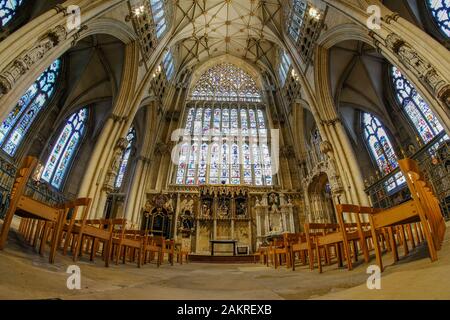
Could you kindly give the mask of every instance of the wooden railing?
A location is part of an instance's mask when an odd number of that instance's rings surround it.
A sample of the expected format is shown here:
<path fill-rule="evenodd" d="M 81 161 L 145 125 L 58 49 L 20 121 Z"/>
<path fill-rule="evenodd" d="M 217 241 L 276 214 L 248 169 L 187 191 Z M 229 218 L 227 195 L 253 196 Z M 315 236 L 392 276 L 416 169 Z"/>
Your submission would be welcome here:
<path fill-rule="evenodd" d="M 434 191 L 440 202 L 445 217 L 450 219 L 450 141 L 445 133 L 444 131 L 412 155 L 408 156 L 417 161 L 421 169 L 425 174 L 427 179 L 433 187 Z M 399 168 L 398 168 L 387 175 L 368 185 L 365 191 L 369 196 L 374 207 L 383 208 L 388 208 L 405 201 L 410 198 L 410 193 L 405 183 L 391 190 L 388 187 L 392 182 L 397 179 L 400 172 Z"/>

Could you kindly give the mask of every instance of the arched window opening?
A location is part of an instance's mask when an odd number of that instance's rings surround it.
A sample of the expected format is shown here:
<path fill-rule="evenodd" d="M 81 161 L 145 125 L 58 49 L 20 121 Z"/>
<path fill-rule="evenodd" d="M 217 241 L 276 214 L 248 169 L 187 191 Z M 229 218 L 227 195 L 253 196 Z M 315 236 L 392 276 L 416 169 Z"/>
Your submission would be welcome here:
<path fill-rule="evenodd" d="M 241 69 L 234 65 L 227 63 L 222 63 L 208 69 L 199 79 L 192 91 L 192 100 L 188 105 L 183 130 L 175 179 L 175 184 L 188 185 L 199 185 L 208 184 L 273 186 L 273 164 L 271 156 L 270 143 L 265 107 L 261 102 L 261 92 L 253 78 Z"/>
<path fill-rule="evenodd" d="M 88 108 L 83 108 L 70 116 L 60 134 L 52 151 L 49 156 L 43 171 L 41 178 L 45 181 L 51 184 L 55 188 L 60 189 L 65 178 L 66 177 L 74 156 L 78 150 L 79 146 L 84 134 L 87 120 L 88 118 Z"/>
<path fill-rule="evenodd" d="M 183 143 L 180 148 L 176 178 L 176 183 L 189 185 L 206 184 L 230 184 L 234 185 L 243 184 L 252 184 L 260 186 L 273 184 L 271 155 L 267 139 L 268 135 L 266 123 L 265 112 L 257 106 L 253 109 L 247 106 L 223 107 L 214 109 L 208 108 L 189 108 L 184 129 L 184 138 L 192 143 Z"/>
<path fill-rule="evenodd" d="M 434 137 L 444 130 L 442 125 L 432 111 L 429 106 L 413 86 L 404 76 L 397 67 L 392 66 L 392 73 L 391 71 L 396 97 L 403 110 L 408 116 L 413 125 L 416 129 L 422 140 L 426 143 L 430 142 Z"/>
<path fill-rule="evenodd" d="M 293 7 L 291 11 L 289 20 L 288 29 L 288 33 L 295 43 L 298 41 L 300 35 L 300 31 L 303 24 L 307 9 L 307 4 L 305 1 L 301 0 L 293 0 Z"/>
<path fill-rule="evenodd" d="M 450 0 L 427 0 L 427 4 L 430 11 L 433 17 L 435 22 L 439 28 L 442 33 L 448 38 L 450 37 Z"/>
<path fill-rule="evenodd" d="M 14 156 L 29 129 L 39 113 L 45 105 L 49 102 L 55 91 L 56 82 L 60 71 L 61 61 L 58 59 L 47 68 L 40 76 L 29 88 L 26 92 L 20 99 L 17 104 L 6 119 L 2 123 L 0 127 L 0 146 L 9 156 Z"/>
<path fill-rule="evenodd" d="M 118 189 L 122 186 L 124 176 L 128 168 L 128 164 L 129 160 L 136 138 L 136 132 L 134 128 L 135 127 L 131 127 L 128 133 L 126 138 L 128 143 L 126 148 L 123 152 L 120 163 L 115 183 L 115 188 Z"/>
<path fill-rule="evenodd" d="M 157 38 L 161 38 L 161 37 L 167 29 L 166 12 L 164 2 L 164 0 L 150 0 L 150 5 L 154 22 L 155 25 Z"/>
<path fill-rule="evenodd" d="M 280 59 L 279 68 L 279 72 L 280 80 L 282 87 L 285 83 L 286 79 L 287 78 L 291 63 L 291 61 L 287 53 L 283 49 Z"/>
<path fill-rule="evenodd" d="M 398 166 L 397 157 L 395 153 L 390 140 L 386 133 L 386 132 L 380 121 L 374 116 L 368 113 L 363 113 L 363 124 L 365 139 L 372 157 L 376 163 L 380 171 L 384 176 L 394 171 Z M 406 182 L 401 172 L 396 174 L 394 178 L 390 179 L 387 183 L 387 191 L 391 191 L 395 189 Z"/>
<path fill-rule="evenodd" d="M 163 59 L 163 67 L 166 74 L 167 79 L 171 79 L 174 73 L 175 68 L 172 54 L 169 50 L 165 55 Z"/>
<path fill-rule="evenodd" d="M 21 5 L 23 4 L 24 0 L 0 0 L 0 29 L 4 27 L 10 22 L 12 21 L 18 10 Z"/>

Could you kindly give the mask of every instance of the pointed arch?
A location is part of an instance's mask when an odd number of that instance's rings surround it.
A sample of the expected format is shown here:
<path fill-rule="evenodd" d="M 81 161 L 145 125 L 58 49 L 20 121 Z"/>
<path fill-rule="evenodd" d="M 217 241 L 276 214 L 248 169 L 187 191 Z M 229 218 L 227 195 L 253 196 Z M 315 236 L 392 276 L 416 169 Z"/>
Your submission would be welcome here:
<path fill-rule="evenodd" d="M 69 117 L 58 138 L 49 156 L 44 168 L 41 178 L 45 181 L 51 184 L 55 188 L 60 189 L 67 175 L 75 154 L 76 154 L 80 146 L 81 141 L 84 135 L 89 113 L 87 108 L 83 108 L 74 113 Z"/>

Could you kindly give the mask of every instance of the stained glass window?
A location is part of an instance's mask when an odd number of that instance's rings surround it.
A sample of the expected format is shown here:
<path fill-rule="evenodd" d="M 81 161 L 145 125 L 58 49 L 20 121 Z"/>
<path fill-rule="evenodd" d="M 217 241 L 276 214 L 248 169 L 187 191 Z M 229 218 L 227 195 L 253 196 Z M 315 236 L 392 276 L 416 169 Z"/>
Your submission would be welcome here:
<path fill-rule="evenodd" d="M 14 156 L 19 146 L 36 117 L 40 111 L 53 95 L 60 68 L 61 62 L 58 58 L 53 64 L 49 66 L 29 88 L 26 92 L 20 99 L 17 104 L 6 119 L 3 122 L 0 127 L 0 144 L 2 149 L 11 156 Z"/>
<path fill-rule="evenodd" d="M 363 113 L 363 123 L 365 138 L 371 153 L 371 154 L 382 174 L 387 175 L 398 167 L 397 157 L 387 134 L 380 121 L 374 116 L 368 113 Z M 389 192 L 406 181 L 400 171 L 393 179 L 389 180 L 386 186 Z"/>
<path fill-rule="evenodd" d="M 171 79 L 174 73 L 175 69 L 172 53 L 169 50 L 165 55 L 163 59 L 163 65 L 166 75 L 167 79 Z"/>
<path fill-rule="evenodd" d="M 301 0 L 293 0 L 293 5 L 292 9 L 290 13 L 290 16 L 288 24 L 288 32 L 289 36 L 293 39 L 294 43 L 298 41 L 300 35 L 300 31 L 301 27 L 303 24 L 307 8 L 307 4 L 305 1 Z"/>
<path fill-rule="evenodd" d="M 67 174 L 74 156 L 78 149 L 84 133 L 88 116 L 88 108 L 84 108 L 70 116 L 61 132 L 49 157 L 44 168 L 41 178 L 45 181 L 49 182 L 53 186 L 58 189 L 61 188 L 63 181 Z"/>
<path fill-rule="evenodd" d="M 165 10 L 164 4 L 164 0 L 150 0 L 150 5 L 156 30 L 156 34 L 159 39 L 164 33 L 167 29 L 166 15 Z"/>
<path fill-rule="evenodd" d="M 279 73 L 281 85 L 284 85 L 286 79 L 288 74 L 291 63 L 291 61 L 289 57 L 286 52 L 286 51 L 283 50 L 281 56 L 279 66 Z"/>
<path fill-rule="evenodd" d="M 14 17 L 17 12 L 18 8 L 21 6 L 24 1 L 22 0 L 0 0 L 0 29 L 8 24 Z"/>
<path fill-rule="evenodd" d="M 131 127 L 128 133 L 126 138 L 128 143 L 126 148 L 123 153 L 121 159 L 120 164 L 115 183 L 115 188 L 119 189 L 122 185 L 124 176 L 128 166 L 129 158 L 131 154 L 132 148 L 136 138 L 136 132 L 134 128 L 135 127 Z"/>
<path fill-rule="evenodd" d="M 450 0 L 426 0 L 429 8 L 436 23 L 442 32 L 447 38 L 450 37 Z"/>
<path fill-rule="evenodd" d="M 438 134 L 444 130 L 443 126 L 436 117 L 428 105 L 414 87 L 403 75 L 397 67 L 393 66 L 392 69 L 392 77 L 397 98 L 404 111 L 408 116 L 417 131 L 424 142 L 427 143 L 431 140 Z"/>
<path fill-rule="evenodd" d="M 188 108 L 184 130 L 184 141 L 179 151 L 178 167 L 176 173 L 176 183 L 190 185 L 207 184 L 245 184 L 262 186 L 273 184 L 271 155 L 268 143 L 268 135 L 264 110 L 256 106 L 223 106 L 219 108 Z"/>
<path fill-rule="evenodd" d="M 248 73 L 234 65 L 229 63 L 223 63 L 213 66 L 203 74 L 201 76 L 192 91 L 192 100 L 221 101 L 238 101 L 257 102 L 261 101 L 261 93 L 257 86 L 255 81 Z"/>
<path fill-rule="evenodd" d="M 268 142 L 270 138 L 267 129 L 265 107 L 262 103 L 253 103 L 261 101 L 261 92 L 253 78 L 235 65 L 227 63 L 221 63 L 209 69 L 202 75 L 192 89 L 192 99 L 196 102 L 190 102 L 187 109 L 179 155 L 175 179 L 176 184 L 196 185 L 207 184 L 225 184 L 237 185 L 242 184 L 262 186 L 268 186 L 273 185 L 273 175 L 271 155 Z"/>

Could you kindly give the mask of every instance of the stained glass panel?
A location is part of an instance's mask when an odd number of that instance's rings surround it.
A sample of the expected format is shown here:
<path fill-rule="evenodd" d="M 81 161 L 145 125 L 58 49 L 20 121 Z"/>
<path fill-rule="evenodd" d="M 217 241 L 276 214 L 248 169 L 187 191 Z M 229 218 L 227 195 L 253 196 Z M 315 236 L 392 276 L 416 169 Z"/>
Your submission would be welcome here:
<path fill-rule="evenodd" d="M 194 100 L 209 100 L 222 101 L 250 101 L 257 102 L 261 101 L 261 95 L 260 91 L 257 87 L 255 80 L 251 76 L 241 69 L 234 65 L 229 63 L 222 63 L 210 68 L 203 74 L 201 76 L 193 88 L 191 98 Z"/>
<path fill-rule="evenodd" d="M 67 121 L 47 161 L 43 171 L 42 178 L 43 180 L 48 182 L 56 188 L 60 188 L 70 166 L 72 159 L 78 148 L 81 139 L 83 135 L 88 115 L 88 109 L 83 108 L 71 116 Z"/>
<path fill-rule="evenodd" d="M 372 156 L 376 162 L 379 169 L 385 176 L 398 167 L 397 157 L 390 141 L 380 121 L 374 116 L 368 113 L 364 113 L 363 118 L 363 124 L 366 141 L 369 147 Z M 397 186 L 406 182 L 402 174 L 387 185 L 387 190 L 391 191 Z"/>
<path fill-rule="evenodd" d="M 442 125 L 432 111 L 428 105 L 414 87 L 403 75 L 397 67 L 393 66 L 392 69 L 392 77 L 394 84 L 394 88 L 396 92 L 397 99 L 424 142 L 427 143 L 431 140 L 438 134 L 444 130 Z"/>
<path fill-rule="evenodd" d="M 171 52 L 169 50 L 165 55 L 163 59 L 163 67 L 165 71 L 167 79 L 171 79 L 174 73 L 175 68 L 174 63 L 173 56 Z"/>
<path fill-rule="evenodd" d="M 293 0 L 293 5 L 288 22 L 288 33 L 290 37 L 295 41 L 293 42 L 297 42 L 300 34 L 300 30 L 303 23 L 307 8 L 307 4 L 305 1 L 301 0 Z"/>
<path fill-rule="evenodd" d="M 127 169 L 128 165 L 128 163 L 132 148 L 136 138 L 136 133 L 134 127 L 131 127 L 128 133 L 126 138 L 128 143 L 127 146 L 122 155 L 120 163 L 119 171 L 118 171 L 115 183 L 115 188 L 120 188 L 123 182 L 123 179 Z"/>
<path fill-rule="evenodd" d="M 281 85 L 283 86 L 285 82 L 290 68 L 291 62 L 290 58 L 289 57 L 286 52 L 286 51 L 283 50 L 281 54 L 281 56 L 279 64 L 279 73 Z"/>
<path fill-rule="evenodd" d="M 268 145 L 268 135 L 264 110 L 259 106 L 246 106 L 241 109 L 238 105 L 212 109 L 212 105 L 200 104 L 204 107 L 188 108 L 187 113 L 184 141 L 189 140 L 194 147 L 181 147 L 180 158 L 175 180 L 177 184 L 235 184 L 273 185 L 271 156 Z M 210 129 L 214 130 L 214 135 L 209 134 Z M 251 129 L 251 136 L 248 135 Z"/>
<path fill-rule="evenodd" d="M 1 28 L 7 25 L 13 19 L 22 3 L 23 3 L 23 0 L 0 0 L 0 28 Z"/>
<path fill-rule="evenodd" d="M 166 19 L 165 15 L 164 0 L 150 0 L 150 5 L 155 25 L 156 33 L 157 37 L 160 38 L 164 33 L 167 29 Z"/>
<path fill-rule="evenodd" d="M 442 32 L 447 38 L 450 37 L 450 0 L 427 0 L 428 6 L 436 23 Z"/>
<path fill-rule="evenodd" d="M 3 150 L 11 156 L 14 156 L 23 139 L 37 116 L 41 110 L 53 95 L 57 79 L 60 71 L 61 61 L 58 59 L 48 67 L 30 87 L 26 92 L 19 100 L 17 104 L 0 126 L 0 144 Z"/>

